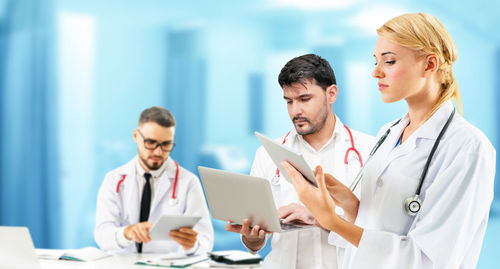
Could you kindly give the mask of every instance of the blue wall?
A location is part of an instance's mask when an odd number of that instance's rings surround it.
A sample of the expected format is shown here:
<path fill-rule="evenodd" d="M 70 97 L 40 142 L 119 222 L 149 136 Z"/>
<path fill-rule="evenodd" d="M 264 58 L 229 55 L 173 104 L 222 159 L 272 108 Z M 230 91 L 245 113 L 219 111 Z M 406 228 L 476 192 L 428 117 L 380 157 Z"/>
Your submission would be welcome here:
<path fill-rule="evenodd" d="M 369 1 L 170 1 L 74 0 L 44 1 L 28 0 L 0 0 L 0 176 L 0 225 L 28 225 L 38 247 L 76 248 L 94 244 L 93 235 L 97 191 L 106 172 L 128 161 L 137 152 L 131 136 L 140 112 L 146 107 L 160 105 L 169 108 L 177 118 L 177 147 L 171 155 L 192 172 L 201 164 L 248 174 L 258 144 L 252 132 L 257 130 L 273 137 L 281 136 L 292 128 L 277 80 L 280 69 L 289 59 L 305 53 L 317 53 L 329 60 L 337 75 L 339 98 L 333 109 L 351 128 L 373 134 L 385 123 L 402 115 L 406 110 L 405 103 L 383 104 L 372 76 L 373 51 L 376 40 L 375 28 L 388 19 L 403 12 L 428 12 L 437 16 L 447 27 L 456 43 L 460 55 L 453 69 L 461 90 L 466 119 L 484 131 L 495 146 L 499 146 L 500 130 L 497 86 L 500 82 L 500 38 L 497 34 L 500 20 L 496 14 L 500 4 L 487 1 L 457 3 L 453 1 L 380 1 L 376 4 Z M 500 200 L 494 202 L 489 229 L 478 268 L 493 268 L 494 252 L 500 247 L 496 241 L 488 239 L 499 229 Z M 224 231 L 223 223 L 214 220 L 217 249 L 241 248 L 238 236 Z M 500 193 L 500 184 L 496 184 L 496 198 Z"/>

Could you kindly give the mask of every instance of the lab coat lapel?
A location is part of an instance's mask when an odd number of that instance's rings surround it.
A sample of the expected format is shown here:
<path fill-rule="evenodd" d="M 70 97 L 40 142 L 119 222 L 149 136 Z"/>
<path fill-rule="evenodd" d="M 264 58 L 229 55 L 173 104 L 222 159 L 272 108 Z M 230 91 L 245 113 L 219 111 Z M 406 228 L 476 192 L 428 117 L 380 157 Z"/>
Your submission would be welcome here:
<path fill-rule="evenodd" d="M 332 173 L 333 176 L 345 184 L 349 184 L 349 179 L 345 176 L 347 176 L 347 165 L 344 165 L 345 154 L 350 146 L 350 140 L 349 135 L 345 134 L 346 130 L 345 132 L 338 132 L 335 143 L 334 156 L 334 166 Z M 338 120 L 336 124 L 340 124 Z"/>
<path fill-rule="evenodd" d="M 391 162 L 398 158 L 403 156 L 409 153 L 414 149 L 415 145 L 415 139 L 412 137 L 399 146 L 395 148 L 394 147 L 397 141 L 401 135 L 404 129 L 408 125 L 409 121 L 408 115 L 406 115 L 397 125 L 391 128 L 391 132 L 375 154 L 376 157 L 377 155 L 380 159 L 378 173 L 376 176 L 377 179 L 383 174 Z"/>
<path fill-rule="evenodd" d="M 393 148 L 390 152 L 386 160 L 386 166 L 390 163 L 396 159 L 397 159 L 408 154 L 415 149 L 416 145 L 416 137 L 417 139 L 416 133 L 414 133 L 403 143 L 398 146 Z M 395 139 L 395 140 L 388 144 L 388 147 L 395 146 L 396 142 L 401 134 L 401 132 Z"/>
<path fill-rule="evenodd" d="M 334 167 L 330 168 L 326 167 L 322 168 L 326 171 L 330 173 L 344 184 L 348 185 L 352 179 L 347 178 L 348 174 L 348 165 L 344 165 L 344 161 L 347 150 L 351 147 L 351 142 L 350 137 L 342 122 L 340 120 L 338 116 L 336 116 L 335 126 L 333 135 L 335 136 L 333 141 L 334 145 Z M 355 152 L 350 152 L 353 154 L 349 154 L 348 163 L 351 161 L 356 162 L 357 157 L 354 158 Z"/>
<path fill-rule="evenodd" d="M 135 158 L 127 164 L 125 170 L 124 168 L 123 174 L 127 175 L 126 178 L 122 184 L 124 185 L 123 188 L 124 206 L 125 210 L 124 212 L 128 212 L 129 216 L 124 216 L 129 219 L 131 223 L 136 223 L 139 219 L 139 194 L 137 182 L 136 175 L 135 165 L 137 161 L 137 158 Z"/>
<path fill-rule="evenodd" d="M 167 165 L 164 172 L 160 176 L 157 187 L 155 190 L 153 201 L 151 207 L 150 215 L 152 215 L 160 204 L 171 195 L 167 195 L 167 191 L 173 183 L 175 176 L 176 171 L 176 167 L 172 159 L 169 157 L 167 160 Z M 179 184 L 176 186 L 179 187 Z"/>
<path fill-rule="evenodd" d="M 384 160 L 380 162 L 379 173 L 377 179 L 383 173 L 390 163 L 396 159 L 409 154 L 417 148 L 417 140 L 422 138 L 435 140 L 447 120 L 447 115 L 449 115 L 454 108 L 452 103 L 449 101 L 445 103 L 421 126 L 402 144 L 394 149 L 394 147 L 402 132 L 409 122 L 408 114 L 402 119 L 400 123 L 393 127 L 383 146 L 379 148 L 380 153 L 377 152 L 378 156 L 387 156 Z"/>

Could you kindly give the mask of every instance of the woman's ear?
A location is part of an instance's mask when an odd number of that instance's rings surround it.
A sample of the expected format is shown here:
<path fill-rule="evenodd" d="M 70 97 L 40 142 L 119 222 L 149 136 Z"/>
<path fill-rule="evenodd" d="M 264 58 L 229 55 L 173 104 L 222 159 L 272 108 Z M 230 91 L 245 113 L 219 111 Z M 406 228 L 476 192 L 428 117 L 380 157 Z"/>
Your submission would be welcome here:
<path fill-rule="evenodd" d="M 430 54 L 432 55 L 428 55 L 425 60 L 425 65 L 424 74 L 425 76 L 429 76 L 435 73 L 439 68 L 439 61 L 436 55 L 434 54 Z"/>

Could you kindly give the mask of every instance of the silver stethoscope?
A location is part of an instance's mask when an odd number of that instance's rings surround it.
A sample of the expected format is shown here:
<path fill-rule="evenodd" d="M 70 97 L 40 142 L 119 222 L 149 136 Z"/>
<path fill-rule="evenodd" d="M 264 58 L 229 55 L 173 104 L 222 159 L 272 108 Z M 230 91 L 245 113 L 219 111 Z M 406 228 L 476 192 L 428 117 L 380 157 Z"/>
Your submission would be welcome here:
<path fill-rule="evenodd" d="M 350 138 L 351 143 L 351 147 L 348 148 L 345 154 L 344 160 L 344 164 L 348 165 L 348 160 L 349 154 L 352 150 L 357 156 L 360 164 L 360 167 L 363 167 L 363 161 L 361 155 L 357 149 L 355 148 L 354 141 L 351 130 L 344 124 L 344 127 L 348 133 Z M 272 185 L 279 185 L 280 173 L 278 167 L 275 174 L 271 180 Z M 286 142 L 286 140 L 291 131 L 289 131 L 285 136 L 282 142 L 283 146 Z"/>
<path fill-rule="evenodd" d="M 409 197 L 405 200 L 404 205 L 406 211 L 409 216 L 415 216 L 419 211 L 421 207 L 421 201 L 419 197 L 423 183 L 429 168 L 430 163 L 437 148 L 439 144 L 441 138 L 444 133 L 452 120 L 455 113 L 455 109 L 454 109 L 443 127 L 436 140 L 434 144 L 428 157 L 420 178 L 420 182 L 414 196 Z M 399 120 L 391 126 L 377 142 L 371 151 L 364 165 L 358 173 L 355 179 L 351 185 L 349 189 L 353 192 L 362 178 L 364 169 L 366 165 L 382 144 L 390 133 L 391 128 L 398 124 L 401 121 Z"/>
<path fill-rule="evenodd" d="M 176 166 L 176 170 L 174 182 L 173 189 L 171 197 L 168 202 L 169 205 L 173 206 L 177 204 L 178 203 L 178 199 L 176 197 L 176 192 L 178 180 L 179 172 L 179 166 L 176 160 L 174 162 Z M 121 184 L 125 179 L 127 175 L 123 173 L 121 179 L 120 179 L 117 184 L 116 190 L 117 194 L 119 192 L 119 188 Z"/>

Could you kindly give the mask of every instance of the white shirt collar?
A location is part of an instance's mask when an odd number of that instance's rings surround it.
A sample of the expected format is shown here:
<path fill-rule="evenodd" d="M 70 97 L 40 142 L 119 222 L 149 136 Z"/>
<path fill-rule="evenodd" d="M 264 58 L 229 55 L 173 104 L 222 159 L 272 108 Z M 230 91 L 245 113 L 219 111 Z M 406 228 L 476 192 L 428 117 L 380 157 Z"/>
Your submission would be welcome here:
<path fill-rule="evenodd" d="M 158 179 L 167 169 L 168 165 L 169 167 L 169 162 L 171 158 L 169 157 L 162 165 L 159 169 L 149 171 L 149 172 L 152 176 L 154 181 L 155 180 Z M 146 172 L 142 167 L 139 162 L 139 158 L 137 155 L 136 170 L 138 175 L 142 177 L 143 177 Z"/>

